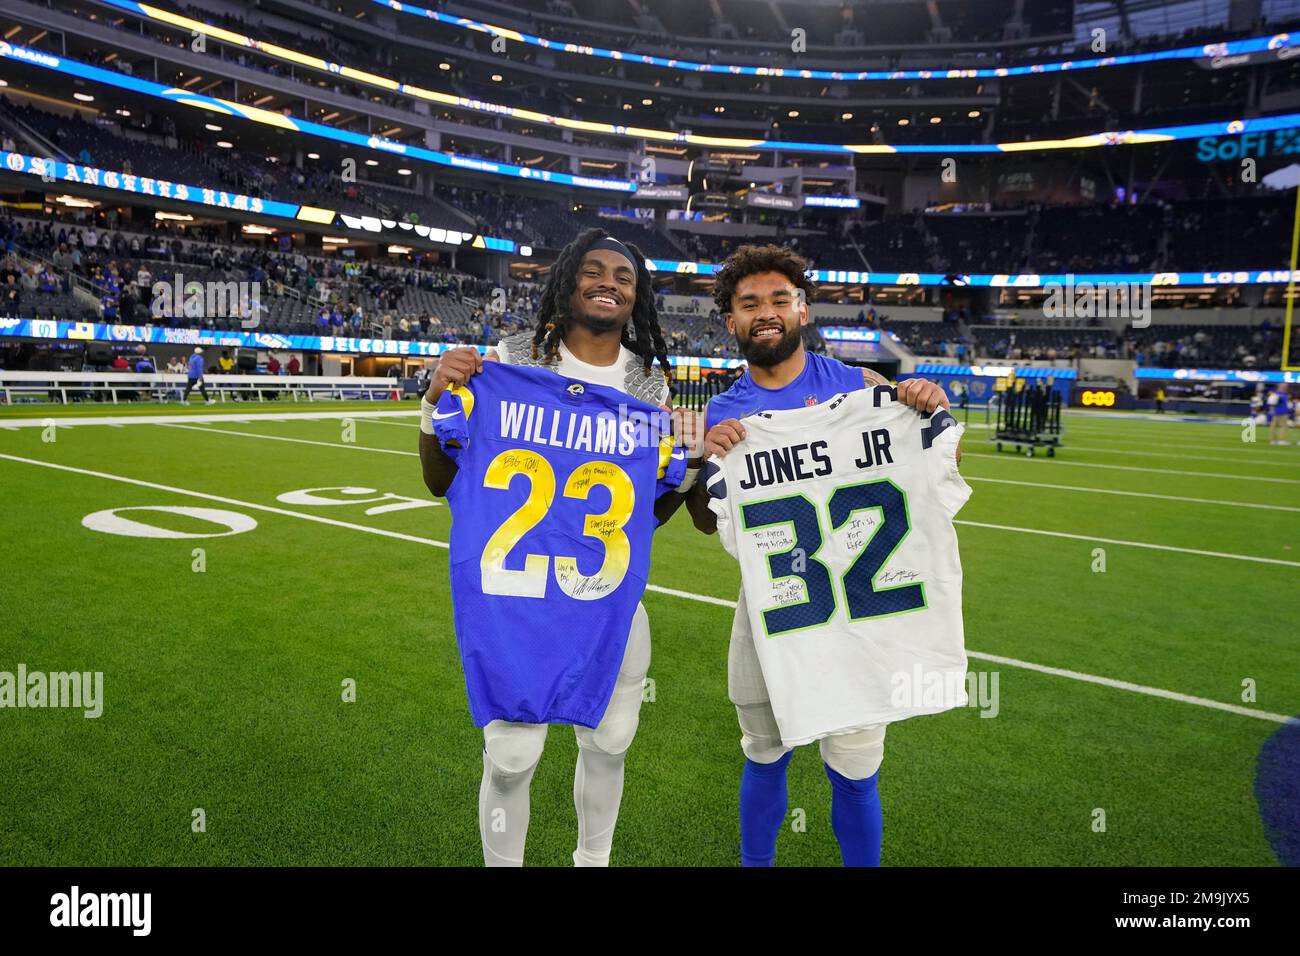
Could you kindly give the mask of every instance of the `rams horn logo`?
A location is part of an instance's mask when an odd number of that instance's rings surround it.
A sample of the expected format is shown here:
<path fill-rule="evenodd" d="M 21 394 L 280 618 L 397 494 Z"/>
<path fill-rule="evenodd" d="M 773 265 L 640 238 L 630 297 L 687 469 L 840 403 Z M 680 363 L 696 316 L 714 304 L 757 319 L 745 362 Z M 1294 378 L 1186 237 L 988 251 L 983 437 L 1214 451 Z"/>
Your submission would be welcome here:
<path fill-rule="evenodd" d="M 582 383 L 574 382 L 569 384 L 566 391 L 571 395 L 575 397 L 581 395 L 586 391 Z"/>

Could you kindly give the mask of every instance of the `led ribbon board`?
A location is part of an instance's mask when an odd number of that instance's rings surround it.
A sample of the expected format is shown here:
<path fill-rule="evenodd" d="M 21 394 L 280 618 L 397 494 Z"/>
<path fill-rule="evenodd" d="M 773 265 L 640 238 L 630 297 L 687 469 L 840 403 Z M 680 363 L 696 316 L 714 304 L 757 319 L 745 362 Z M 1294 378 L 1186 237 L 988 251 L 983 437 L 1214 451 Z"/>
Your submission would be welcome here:
<path fill-rule="evenodd" d="M 261 124 L 289 130 L 362 148 L 450 167 L 516 178 L 522 178 L 563 185 L 628 193 L 635 192 L 635 183 L 628 180 L 610 180 L 542 170 L 457 155 L 340 129 L 243 104 L 191 92 L 97 67 L 67 58 L 43 53 L 0 41 L 0 58 L 33 66 L 224 115 L 240 117 Z"/>
<path fill-rule="evenodd" d="M 647 55 L 551 40 L 464 17 L 458 17 L 399 0 L 370 0 L 381 6 L 465 30 L 499 36 L 517 42 L 550 50 L 696 73 L 850 81 L 877 81 L 998 78 L 1068 72 L 1172 60 L 1216 59 L 1261 53 L 1300 46 L 1300 37 L 1285 33 L 1162 51 L 997 68 L 883 71 L 833 71 L 706 63 Z M 105 0 L 122 6 L 117 0 Z"/>
<path fill-rule="evenodd" d="M 0 337 L 29 338 L 57 341 L 101 341 L 134 344 L 194 345 L 275 350 L 312 351 L 366 355 L 425 357 L 437 356 L 449 349 L 465 347 L 464 343 L 453 343 L 288 334 L 261 333 L 253 331 L 225 331 L 83 322 L 0 318 Z M 670 364 L 680 364 L 712 369 L 732 369 L 742 365 L 741 359 L 730 358 L 669 356 Z"/>
<path fill-rule="evenodd" d="M 0 150 L 0 166 L 4 171 L 36 177 L 50 185 L 62 184 L 83 187 L 113 189 L 143 196 L 199 205 L 236 212 L 244 212 L 293 221 L 335 226 L 368 232 L 391 232 L 395 229 L 416 234 L 433 242 L 458 245 L 468 242 L 474 248 L 507 253 L 516 252 L 516 243 L 512 240 L 366 216 L 354 216 L 329 209 L 261 198 L 205 187 L 173 182 L 146 176 Z"/>
<path fill-rule="evenodd" d="M 1214 272 L 1059 274 L 964 274 L 958 275 L 934 273 L 875 273 L 847 270 L 817 270 L 808 271 L 809 279 L 818 283 L 857 285 L 958 286 L 1037 289 L 1045 286 L 1090 283 L 1095 285 L 1138 284 L 1166 287 L 1177 286 L 1284 284 L 1300 280 L 1300 269 L 1293 271 L 1288 269 Z M 712 275 L 720 270 L 721 264 L 650 259 L 646 261 L 651 271 L 691 275 Z"/>
<path fill-rule="evenodd" d="M 50 185 L 67 184 L 120 190 L 139 195 L 293 220 L 301 219 L 324 224 L 332 224 L 335 213 L 331 210 L 260 198 L 204 187 L 173 182 L 150 177 L 27 155 L 15 152 L 0 151 L 0 163 L 7 172 L 31 175 Z"/>
<path fill-rule="evenodd" d="M 104 3 L 156 21 L 205 35 L 301 66 L 344 77 L 362 83 L 453 108 L 535 123 L 606 135 L 715 148 L 731 148 L 778 152 L 849 154 L 876 154 L 907 153 L 952 155 L 960 153 L 1004 153 L 1056 149 L 1075 149 L 1157 142 L 1300 127 L 1300 115 L 1134 130 L 1100 132 L 1066 139 L 966 145 L 936 144 L 932 145 L 834 144 L 714 136 L 598 122 L 558 116 L 434 91 L 296 51 L 131 0 L 99 0 Z M 487 166 L 479 171 L 538 178 L 544 181 L 633 192 L 635 183 L 551 173 L 455 156 L 456 163 L 433 158 L 428 160 L 471 169 L 474 162 Z M 432 18 L 452 22 L 477 23 L 428 10 Z M 295 127 L 332 129 L 300 119 Z M 444 158 L 450 155 L 422 149 L 422 153 Z M 1300 40 L 1284 34 L 1288 48 Z M 480 25 L 479 32 L 492 32 L 496 28 Z M 1168 58 L 1164 53 L 1133 55 Z M 517 37 L 524 36 L 507 30 L 501 35 Z M 542 41 L 551 49 L 565 46 Z M 241 111 L 253 109 L 230 104 Z M 1256 39 L 1273 42 L 1277 37 Z M 279 120 L 286 119 L 278 114 L 269 114 Z M 418 149 L 391 144 L 402 149 Z"/>
<path fill-rule="evenodd" d="M 1300 372 L 1292 371 L 1257 370 L 1170 369 L 1162 368 L 1137 368 L 1134 373 L 1137 380 L 1218 382 L 1249 384 L 1261 383 L 1272 384 L 1300 384 Z"/>

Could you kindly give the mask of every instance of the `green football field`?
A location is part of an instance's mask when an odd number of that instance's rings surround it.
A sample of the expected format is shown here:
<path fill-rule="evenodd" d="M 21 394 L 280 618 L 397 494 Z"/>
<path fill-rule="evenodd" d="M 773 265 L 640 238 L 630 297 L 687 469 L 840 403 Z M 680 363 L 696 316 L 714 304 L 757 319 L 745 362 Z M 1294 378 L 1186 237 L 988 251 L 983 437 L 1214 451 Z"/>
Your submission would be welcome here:
<path fill-rule="evenodd" d="M 447 564 L 448 508 L 431 502 L 420 478 L 415 417 L 364 418 L 383 403 L 357 405 L 354 418 L 23 425 L 18 417 L 0 417 L 1 556 L 0 670 L 104 672 L 103 714 L 94 720 L 73 709 L 0 709 L 0 865 L 477 864 L 481 732 L 471 724 L 452 630 Z M 1244 442 L 1241 426 L 1074 413 L 1066 420 L 1066 449 L 1055 459 L 995 453 L 983 426 L 966 432 L 962 470 L 975 491 L 959 517 L 970 669 L 997 684 L 996 716 L 974 707 L 891 725 L 881 774 L 885 865 L 1269 865 L 1298 841 L 1300 794 L 1272 785 L 1265 807 L 1256 793 L 1261 750 L 1300 708 L 1300 447 Z M 734 865 L 738 860 L 739 731 L 726 692 L 726 649 L 739 572 L 715 540 L 696 533 L 684 510 L 656 534 L 648 607 L 653 635 L 652 681 L 629 763 L 613 858 L 614 865 Z M 573 805 L 574 733 L 555 725 L 534 781 L 527 863 L 568 866 L 577 831 Z M 838 864 L 828 785 L 816 748 L 803 748 L 790 763 L 790 822 L 778 842 L 778 865 Z M 244 531 L 211 537 L 139 537 L 86 528 L 82 520 L 113 508 L 217 508 Z M 90 521 L 209 535 L 224 528 L 181 511 L 118 511 Z M 350 406 L 225 406 L 220 414 L 350 413 Z M 19 409 L 21 416 L 84 415 L 75 409 Z"/>

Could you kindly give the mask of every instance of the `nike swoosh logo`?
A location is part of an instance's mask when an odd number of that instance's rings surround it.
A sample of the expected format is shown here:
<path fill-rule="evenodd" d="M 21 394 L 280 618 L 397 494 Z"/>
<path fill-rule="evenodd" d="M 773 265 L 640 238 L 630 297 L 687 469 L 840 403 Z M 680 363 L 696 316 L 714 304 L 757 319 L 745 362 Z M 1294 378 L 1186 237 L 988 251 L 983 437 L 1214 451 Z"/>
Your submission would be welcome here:
<path fill-rule="evenodd" d="M 436 411 L 432 413 L 432 418 L 436 420 L 443 420 L 457 417 L 462 413 L 456 412 L 441 414 Z"/>

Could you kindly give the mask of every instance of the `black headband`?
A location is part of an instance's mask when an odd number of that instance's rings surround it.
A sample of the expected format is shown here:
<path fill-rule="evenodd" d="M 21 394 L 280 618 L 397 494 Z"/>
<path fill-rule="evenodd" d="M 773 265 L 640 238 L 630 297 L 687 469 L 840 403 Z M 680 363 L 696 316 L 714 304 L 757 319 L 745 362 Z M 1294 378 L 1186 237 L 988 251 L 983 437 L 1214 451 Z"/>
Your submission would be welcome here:
<path fill-rule="evenodd" d="M 634 274 L 638 272 L 637 261 L 630 249 L 624 244 L 618 240 L 612 237 L 605 237 L 593 244 L 588 251 L 593 251 L 599 249 L 605 249 L 613 251 L 626 258 L 632 267 Z"/>

